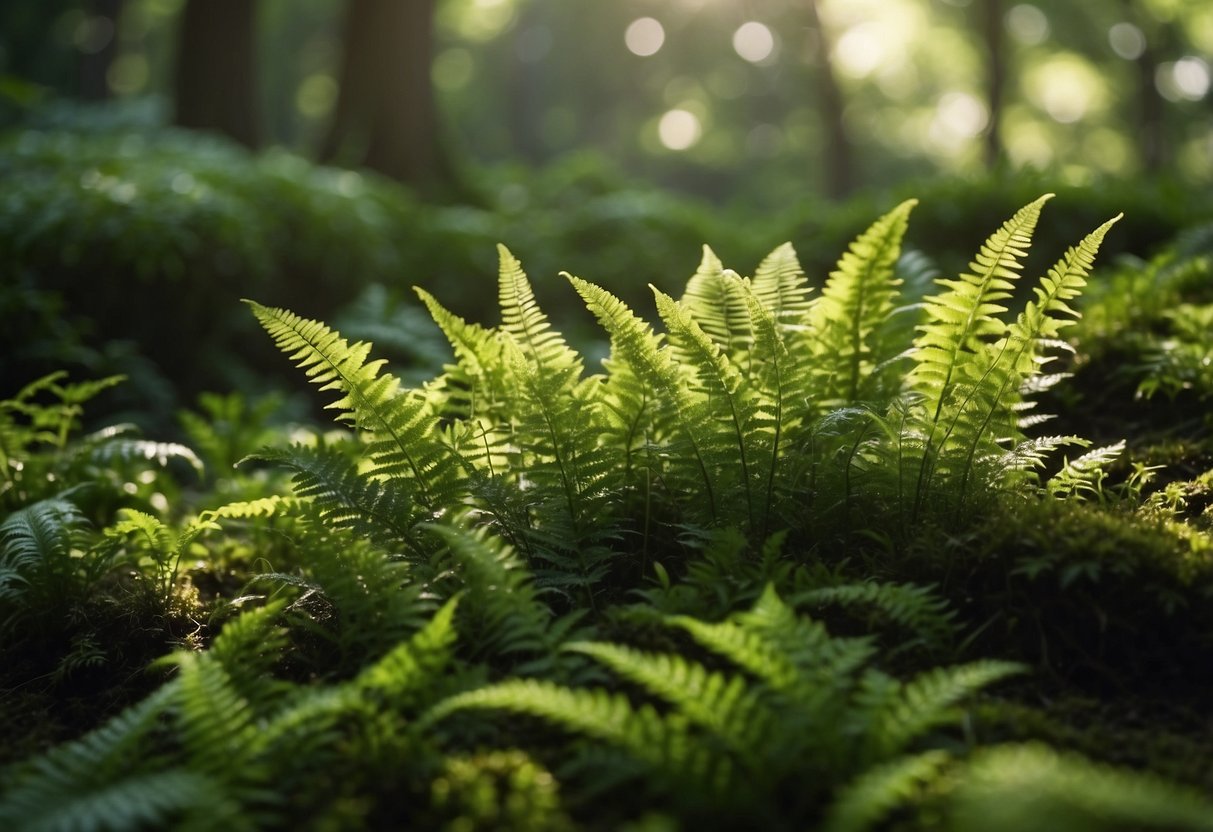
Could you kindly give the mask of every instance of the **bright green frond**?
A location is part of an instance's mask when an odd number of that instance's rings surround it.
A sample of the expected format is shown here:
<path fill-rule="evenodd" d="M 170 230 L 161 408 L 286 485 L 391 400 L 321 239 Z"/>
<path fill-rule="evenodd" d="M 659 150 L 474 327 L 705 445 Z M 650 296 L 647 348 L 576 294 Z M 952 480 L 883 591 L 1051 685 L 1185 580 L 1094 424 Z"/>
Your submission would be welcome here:
<path fill-rule="evenodd" d="M 810 339 L 817 359 L 814 371 L 818 397 L 828 403 L 845 404 L 860 399 L 864 382 L 871 379 L 873 368 L 887 357 L 874 342 L 876 333 L 894 310 L 901 281 L 894 275 L 902 240 L 908 227 L 909 215 L 918 200 L 907 200 L 878 220 L 852 243 L 829 277 L 820 297 L 813 303 L 806 319 L 808 330 L 804 337 Z"/>
<path fill-rule="evenodd" d="M 441 678 L 442 673 L 449 662 L 456 635 L 453 620 L 458 601 L 457 597 L 445 603 L 425 626 L 406 641 L 402 642 L 381 659 L 361 672 L 353 683 L 360 689 L 378 694 L 397 707 L 423 700 Z"/>
<path fill-rule="evenodd" d="M 566 645 L 565 649 L 585 654 L 606 665 L 621 676 L 639 685 L 672 705 L 692 723 L 720 738 L 730 750 L 755 767 L 768 733 L 775 726 L 773 715 L 744 677 L 709 671 L 701 665 L 675 654 L 651 654 L 612 644 L 597 642 L 580 642 Z"/>
<path fill-rule="evenodd" d="M 689 312 L 712 341 L 729 356 L 736 357 L 749 346 L 751 337 L 748 313 L 744 299 L 734 283 L 726 279 L 732 272 L 723 268 L 721 261 L 709 247 L 705 245 L 700 266 L 688 282 L 680 302 Z M 671 343 L 677 354 L 681 354 L 684 345 L 672 332 Z"/>
<path fill-rule="evenodd" d="M 762 306 L 781 327 L 797 323 L 810 306 L 809 296 L 811 289 L 791 243 L 786 241 L 766 256 L 757 268 L 751 282 L 752 289 Z"/>
<path fill-rule="evenodd" d="M 1112 768 L 1036 744 L 999 746 L 978 751 L 960 779 L 953 796 L 953 819 L 956 829 L 980 829 L 986 832 L 1019 832 L 1030 829 L 1100 830 L 1104 829 L 1165 830 L 1172 832 L 1210 832 L 1213 828 L 1213 800 L 1206 794 L 1133 771 Z"/>

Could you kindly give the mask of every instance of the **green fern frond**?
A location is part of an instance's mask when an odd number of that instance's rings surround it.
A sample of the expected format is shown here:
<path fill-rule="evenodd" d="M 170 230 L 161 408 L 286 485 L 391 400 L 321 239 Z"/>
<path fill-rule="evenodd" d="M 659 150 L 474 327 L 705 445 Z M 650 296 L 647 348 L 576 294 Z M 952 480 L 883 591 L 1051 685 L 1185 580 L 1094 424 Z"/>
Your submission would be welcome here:
<path fill-rule="evenodd" d="M 753 773 L 758 773 L 759 755 L 776 723 L 772 711 L 743 677 L 708 671 L 702 665 L 673 654 L 649 654 L 618 645 L 598 642 L 579 642 L 566 645 L 564 649 L 587 655 L 604 664 L 620 675 L 665 700 L 691 723 L 718 737 L 730 751 L 739 756 Z"/>
<path fill-rule="evenodd" d="M 388 652 L 385 656 L 359 673 L 353 683 L 356 688 L 382 698 L 395 707 L 403 707 L 424 701 L 429 696 L 451 658 L 451 653 L 456 637 L 453 620 L 458 602 L 457 596 L 443 605 L 423 628 Z"/>
<path fill-rule="evenodd" d="M 1127 443 L 1123 439 L 1113 444 L 1093 449 L 1071 460 L 1065 460 L 1061 469 L 1046 482 L 1045 490 L 1055 498 L 1079 497 L 1089 495 L 1098 498 L 1102 496 L 1102 481 L 1106 475 L 1105 468 L 1123 454 Z"/>
<path fill-rule="evenodd" d="M 519 262 L 504 245 L 498 245 L 499 262 L 499 300 L 502 316 L 502 332 L 513 338 L 529 361 L 544 369 L 543 376 L 552 373 L 574 373 L 579 376 L 582 369 L 580 356 L 566 344 L 562 336 L 554 330 L 535 299 L 530 283 Z"/>
<path fill-rule="evenodd" d="M 1121 214 L 1106 222 L 1088 235 L 1075 247 L 1069 249 L 1060 261 L 1051 267 L 1034 290 L 1035 299 L 1030 301 L 1009 328 L 1009 337 L 1015 346 L 1016 359 L 1013 367 L 1021 377 L 1029 377 L 1039 371 L 1039 346 L 1059 337 L 1062 328 L 1073 324 L 1080 314 L 1067 304 L 1081 294 L 1101 244 L 1110 228 L 1124 216 Z"/>
<path fill-rule="evenodd" d="M 80 442 L 75 456 L 77 460 L 84 459 L 95 465 L 115 466 L 134 461 L 154 463 L 163 469 L 173 460 L 185 461 L 199 477 L 204 474 L 204 465 L 192 449 L 179 443 L 160 442 L 124 437 L 109 437 L 104 435 L 96 438 L 103 440 L 91 443 L 88 436 Z"/>
<path fill-rule="evenodd" d="M 842 788 L 831 804 L 822 828 L 824 832 L 867 832 L 899 807 L 913 802 L 927 785 L 938 779 L 952 761 L 951 754 L 937 750 L 930 750 L 917 755 L 896 758 L 889 762 L 868 769 Z"/>
<path fill-rule="evenodd" d="M 928 322 L 919 327 L 920 333 L 914 344 L 914 365 L 907 380 L 908 386 L 926 397 L 926 406 L 933 423 L 937 422 L 954 384 L 956 373 L 967 357 L 980 349 L 984 339 L 1003 336 L 1007 327 L 997 316 L 1007 310 L 998 302 L 1010 297 L 1021 266 L 1020 259 L 1025 257 L 1044 203 L 1053 195 L 1045 195 L 1021 209 L 983 243 L 975 259 L 958 279 L 941 279 L 936 282 L 948 291 L 926 298 L 925 307 Z"/>
<path fill-rule="evenodd" d="M 411 528 L 422 515 L 419 506 L 410 500 L 409 488 L 399 479 L 375 480 L 363 474 L 340 452 L 331 448 L 313 448 L 297 444 L 285 449 L 266 448 L 245 459 L 277 464 L 293 472 L 293 485 L 296 496 L 311 503 L 319 519 L 333 528 L 347 529 L 381 543 L 411 542 L 413 535 Z"/>
<path fill-rule="evenodd" d="M 686 454 L 671 454 L 675 463 L 684 461 L 702 486 L 709 519 L 716 520 L 720 508 L 715 470 L 705 459 L 702 443 L 703 413 L 701 403 L 686 386 L 684 377 L 649 325 L 636 316 L 624 303 L 605 290 L 579 278 L 566 276 L 611 338 L 611 361 L 617 366 L 626 365 L 631 374 L 653 395 L 670 404 L 680 437 L 686 448 Z M 616 411 L 618 421 L 628 425 L 640 422 L 648 397 L 629 396 L 625 401 L 626 388 L 613 388 L 614 397 L 608 397 L 608 406 Z"/>
<path fill-rule="evenodd" d="M 207 523 L 222 520 L 241 520 L 262 519 L 297 510 L 300 504 L 299 499 L 278 495 L 251 500 L 228 503 L 219 507 L 201 512 L 199 516 L 199 522 Z"/>
<path fill-rule="evenodd" d="M 981 829 L 987 832 L 1016 832 L 1027 829 L 1063 829 L 1086 830 L 1109 829 L 1164 830 L 1171 832 L 1208 832 L 1213 829 L 1213 803 L 1207 795 L 1137 772 L 1111 768 L 1071 754 L 1064 754 L 1039 744 L 999 746 L 978 751 L 963 772 L 952 799 L 954 810 L 951 817 L 957 829 Z"/>
<path fill-rule="evenodd" d="M 812 304 L 808 297 L 812 290 L 809 285 L 792 244 L 786 241 L 764 258 L 755 271 L 750 287 L 761 305 L 781 328 L 794 326 L 799 323 L 802 317 Z"/>
<path fill-rule="evenodd" d="M 705 244 L 700 266 L 688 282 L 683 295 L 679 302 L 699 324 L 705 334 L 727 355 L 737 361 L 748 348 L 751 340 L 748 309 L 736 283 L 727 279 L 735 274 L 726 269 L 712 250 Z M 684 347 L 681 338 L 671 332 L 671 343 L 675 356 L 682 358 Z"/>
<path fill-rule="evenodd" d="M 0 526 L 0 562 L 17 569 L 32 569 L 51 577 L 66 578 L 73 570 L 71 551 L 74 543 L 88 522 L 75 504 L 63 499 L 53 498 L 38 502 L 10 514 Z"/>
<path fill-rule="evenodd" d="M 339 417 L 371 436 L 364 454 L 372 462 L 371 474 L 409 482 L 415 492 L 415 500 L 430 512 L 445 504 L 459 476 L 459 462 L 437 438 L 437 419 L 424 395 L 416 391 L 402 391 L 399 380 L 390 374 L 381 374 L 384 359 L 368 360 L 372 345 L 361 341 L 350 345 L 340 334 L 315 321 L 304 319 L 286 310 L 268 307 L 246 300 L 264 329 L 322 391 L 337 391 L 341 397 L 325 407 L 340 411 Z"/>
<path fill-rule="evenodd" d="M 893 695 L 876 705 L 866 718 L 871 720 L 869 739 L 879 749 L 878 756 L 884 757 L 901 751 L 924 733 L 954 718 L 954 707 L 977 692 L 1002 679 L 1025 672 L 1028 668 L 1017 663 L 992 660 L 982 660 L 958 666 L 933 668 L 920 674 L 903 685 L 898 685 Z"/>
<path fill-rule="evenodd" d="M 42 828 L 47 830 L 80 828 L 66 822 L 80 814 L 103 820 L 112 812 L 118 820 L 124 819 L 126 810 L 120 806 L 95 805 L 89 796 L 97 792 L 104 793 L 118 775 L 152 769 L 159 759 L 150 752 L 150 735 L 156 728 L 175 691 L 175 683 L 170 683 L 79 739 L 56 747 L 31 761 L 17 765 L 4 773 L 4 791 L 0 798 L 0 827 L 8 829 Z M 113 824 L 111 828 L 125 828 L 120 824 Z"/>
<path fill-rule="evenodd" d="M 743 393 L 744 380 L 741 373 L 693 316 L 689 309 L 653 287 L 657 308 L 672 337 L 680 341 L 686 364 L 695 369 L 699 384 L 707 393 L 707 402 L 696 402 L 686 395 L 681 410 L 686 431 L 699 434 L 697 443 L 711 459 L 704 462 L 713 468 L 717 479 L 728 483 L 726 471 L 732 468 L 735 459 L 740 475 L 740 488 L 751 529 L 756 527 L 753 488 L 755 478 L 749 445 L 755 437 L 751 433 L 752 406 Z M 732 289 L 746 310 L 747 328 L 749 315 L 744 299 L 744 290 L 739 281 L 722 275 L 719 279 L 722 284 L 737 283 Z M 721 493 L 726 503 L 730 494 Z"/>
<path fill-rule="evenodd" d="M 677 714 L 662 718 L 650 705 L 634 709 L 625 696 L 600 689 L 575 689 L 536 679 L 514 679 L 453 695 L 443 700 L 426 713 L 421 724 L 430 725 L 460 711 L 473 710 L 502 711 L 541 718 L 577 736 L 589 738 L 626 751 L 628 755 L 648 766 L 652 775 L 674 779 L 687 778 L 701 782 L 719 782 L 728 778 L 728 771 L 720 769 L 723 761 L 708 754 L 701 744 L 688 741 L 688 726 L 685 719 Z"/>
<path fill-rule="evenodd" d="M 853 242 L 841 258 L 806 317 L 807 331 L 805 337 L 813 339 L 817 399 L 827 406 L 839 406 L 857 401 L 863 392 L 863 381 L 871 379 L 873 367 L 887 358 L 873 341 L 876 334 L 894 310 L 901 280 L 895 274 L 902 239 L 908 227 L 909 215 L 918 200 L 907 200 L 879 219 Z"/>
<path fill-rule="evenodd" d="M 434 523 L 426 527 L 444 542 L 458 563 L 465 600 L 462 605 L 469 628 L 465 634 L 474 654 L 485 654 L 519 652 L 542 652 L 546 647 L 544 636 L 551 617 L 550 611 L 538 601 L 529 572 L 510 547 L 490 536 L 485 528 L 474 530 Z"/>
<path fill-rule="evenodd" d="M 202 774 L 179 769 L 132 775 L 89 790 L 81 790 L 58 796 L 56 800 L 42 804 L 8 828 L 32 832 L 76 832 L 80 830 L 119 830 L 190 828 L 190 821 L 201 826 L 203 816 L 210 823 L 220 819 L 231 820 L 237 813 L 234 806 L 228 804 L 223 788 L 212 778 Z M 234 826 L 224 825 L 224 829 L 248 828 L 238 822 Z"/>
<path fill-rule="evenodd" d="M 851 607 L 858 606 L 874 610 L 894 624 L 907 629 L 928 645 L 936 647 L 946 643 L 955 632 L 955 612 L 949 609 L 947 602 L 934 594 L 930 588 L 915 585 L 877 582 L 861 583 L 824 587 L 799 593 L 789 600 L 796 606 L 834 604 Z"/>

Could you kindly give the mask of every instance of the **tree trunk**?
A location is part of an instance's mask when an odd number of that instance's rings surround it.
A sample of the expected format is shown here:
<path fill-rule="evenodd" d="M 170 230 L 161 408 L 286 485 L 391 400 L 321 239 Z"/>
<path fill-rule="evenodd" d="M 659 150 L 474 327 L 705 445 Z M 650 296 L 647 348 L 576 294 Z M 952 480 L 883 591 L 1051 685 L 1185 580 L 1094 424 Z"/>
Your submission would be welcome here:
<path fill-rule="evenodd" d="M 826 196 L 840 200 L 850 194 L 855 187 L 852 156 L 852 146 L 844 119 L 844 105 L 842 91 L 833 69 L 832 58 L 832 42 L 818 14 L 817 0 L 807 0 L 809 26 L 816 32 L 817 44 L 814 71 L 816 81 L 818 111 L 826 136 L 824 159 L 819 160 L 824 170 L 824 181 Z"/>
<path fill-rule="evenodd" d="M 340 73 L 338 97 L 330 129 L 319 154 L 322 161 L 369 168 L 431 195 L 454 183 L 453 171 L 440 138 L 438 113 L 431 78 L 433 51 L 433 20 L 435 0 L 348 0 L 343 58 Z"/>
<path fill-rule="evenodd" d="M 1164 34 L 1164 23 L 1152 19 L 1150 14 L 1135 0 L 1123 0 L 1127 20 L 1140 29 L 1145 37 L 1144 49 L 1134 61 L 1137 76 L 1136 115 L 1137 123 L 1132 126 L 1137 139 L 1140 160 L 1145 173 L 1156 173 L 1165 166 L 1167 159 L 1167 146 L 1165 130 L 1165 102 L 1155 83 L 1159 65 L 1157 48 Z"/>
<path fill-rule="evenodd" d="M 118 25 L 125 0 L 92 0 L 88 7 L 95 39 L 81 55 L 79 63 L 79 74 L 80 94 L 83 99 L 95 101 L 108 99 L 111 95 L 108 74 L 118 50 Z"/>
<path fill-rule="evenodd" d="M 987 69 L 987 103 L 989 114 L 984 136 L 984 158 L 987 169 L 992 170 L 1003 160 L 1004 150 L 1001 139 L 1001 124 L 1004 105 L 1007 72 L 1002 0 L 986 0 L 984 7 L 983 36 L 986 47 Z"/>
<path fill-rule="evenodd" d="M 174 123 L 183 127 L 220 132 L 249 147 L 256 147 L 259 141 L 258 114 L 255 79 L 254 23 L 256 7 L 254 0 L 187 0 L 181 17 L 175 82 L 176 106 Z"/>

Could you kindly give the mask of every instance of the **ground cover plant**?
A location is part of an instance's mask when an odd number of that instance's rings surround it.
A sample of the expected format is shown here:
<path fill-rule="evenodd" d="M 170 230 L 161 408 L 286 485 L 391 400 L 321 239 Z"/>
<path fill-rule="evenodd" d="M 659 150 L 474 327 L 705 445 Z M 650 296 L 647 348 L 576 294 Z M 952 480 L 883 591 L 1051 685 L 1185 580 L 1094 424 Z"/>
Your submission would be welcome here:
<path fill-rule="evenodd" d="M 162 612 L 191 600 L 197 631 L 153 666 L 152 692 L 82 737 L 5 769 L 0 821 L 15 828 L 438 828 L 1213 829 L 1209 746 L 1159 731 L 1147 749 L 1114 748 L 1118 730 L 1074 732 L 1041 701 L 1093 693 L 1140 704 L 1153 675 L 1200 700 L 1201 675 L 1180 660 L 1209 656 L 1213 547 L 1207 530 L 1149 485 L 1146 467 L 1117 481 L 1118 439 L 1051 430 L 1036 401 L 1063 402 L 1057 364 L 1097 253 L 1117 218 L 1096 226 L 1025 287 L 1021 272 L 1048 197 L 1033 200 L 994 231 L 960 275 L 921 285 L 921 261 L 901 251 L 916 201 L 896 205 L 854 241 L 816 295 L 789 244 L 778 247 L 743 279 L 707 248 L 680 298 L 652 289 L 660 330 L 606 289 L 570 274 L 565 281 L 603 327 L 610 348 L 599 372 L 551 326 L 518 259 L 500 248 L 498 327 L 470 322 L 418 291 L 455 357 L 434 379 L 412 388 L 388 372 L 370 345 L 285 309 L 248 301 L 255 320 L 323 393 L 347 430 L 286 441 L 258 430 L 258 414 L 216 398 L 188 422 L 203 459 L 216 466 L 267 437 L 215 495 L 175 494 L 176 512 L 112 508 L 91 520 L 101 537 L 86 537 L 73 476 L 35 476 L 0 528 L 3 607 L 11 617 L 46 608 L 29 594 L 63 573 L 100 598 L 119 594 L 101 578 L 119 560 L 156 583 Z M 27 403 L 37 388 L 5 406 L 5 454 L 24 463 L 43 417 Z M 1176 661 L 1161 661 L 1129 613 L 1162 630 Z M 185 580 L 185 555 L 214 567 Z M 70 421 L 54 434 L 51 451 L 67 449 Z M 1092 649 L 1083 626 L 1112 642 Z"/>

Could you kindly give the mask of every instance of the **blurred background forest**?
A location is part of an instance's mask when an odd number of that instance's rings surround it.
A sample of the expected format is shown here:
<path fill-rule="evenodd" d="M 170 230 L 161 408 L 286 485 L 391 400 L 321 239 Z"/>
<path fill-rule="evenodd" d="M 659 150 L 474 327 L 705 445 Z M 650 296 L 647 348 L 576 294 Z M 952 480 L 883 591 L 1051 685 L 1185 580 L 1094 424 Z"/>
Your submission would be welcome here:
<path fill-rule="evenodd" d="M 1050 189 L 1066 202 L 1041 246 L 1043 261 L 1108 215 L 1128 211 L 1110 250 L 1146 257 L 1185 227 L 1213 215 L 1208 186 L 1213 177 L 1213 4 L 1197 0 L 620 0 L 47 0 L 0 5 L 0 267 L 5 271 L 0 306 L 9 327 L 0 381 L 8 389 L 59 365 L 124 372 L 165 410 L 203 389 L 250 382 L 260 372 L 243 343 L 252 322 L 236 300 L 244 295 L 328 319 L 355 337 L 371 337 L 401 363 L 427 369 L 444 355 L 407 290 L 420 283 L 461 313 L 492 323 L 493 243 L 505 242 L 521 257 L 558 321 L 583 326 L 556 274 L 562 268 L 606 285 L 647 314 L 647 283 L 676 292 L 694 268 L 704 241 L 742 273 L 784 239 L 794 242 L 812 277 L 821 280 L 849 238 L 902 196 L 922 198 L 909 242 L 950 270 L 1015 207 Z"/>

